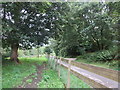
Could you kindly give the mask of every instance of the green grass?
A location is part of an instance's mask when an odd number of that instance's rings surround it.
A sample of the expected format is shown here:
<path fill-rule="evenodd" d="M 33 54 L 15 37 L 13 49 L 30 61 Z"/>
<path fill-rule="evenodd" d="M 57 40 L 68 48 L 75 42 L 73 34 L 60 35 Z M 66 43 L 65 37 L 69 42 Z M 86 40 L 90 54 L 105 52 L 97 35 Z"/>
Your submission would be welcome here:
<path fill-rule="evenodd" d="M 84 59 L 79 59 L 75 61 L 78 62 L 79 62 L 88 64 L 100 67 L 111 69 L 116 70 L 120 70 L 120 66 L 119 68 L 118 65 L 115 64 L 119 64 L 119 61 L 115 61 L 114 59 L 114 61 L 104 62 L 89 62 L 88 60 Z"/>
<path fill-rule="evenodd" d="M 2 87 L 5 88 L 11 88 L 16 87 L 21 84 L 23 79 L 31 74 L 36 72 L 36 66 L 33 64 L 36 63 L 41 65 L 42 63 L 47 61 L 48 60 L 44 57 L 36 58 L 37 57 L 33 58 L 35 57 L 29 58 L 21 58 L 23 57 L 19 58 L 22 64 L 16 64 L 13 62 L 7 61 L 9 60 L 3 61 L 2 70 L 3 70 L 2 75 Z"/>
<path fill-rule="evenodd" d="M 31 79 L 26 80 L 27 83 L 32 83 L 33 80 Z"/>
<path fill-rule="evenodd" d="M 28 57 L 30 58 L 26 57 L 22 57 L 18 58 L 22 61 L 21 62 L 33 63 L 36 63 L 40 65 L 44 62 L 47 62 L 47 58 L 43 56 L 41 57 L 37 58 L 39 57 Z"/>
<path fill-rule="evenodd" d="M 37 78 L 37 75 L 32 75 L 31 77 L 33 78 Z"/>
<path fill-rule="evenodd" d="M 85 83 L 85 82 L 78 78 L 74 75 L 71 73 L 70 80 L 70 88 L 90 88 L 90 86 Z M 57 69 L 57 70 L 60 69 L 60 78 L 62 82 L 66 85 L 67 85 L 67 77 L 68 79 L 67 74 L 68 73 L 67 69 L 62 66 L 58 66 L 55 68 L 55 64 L 54 60 L 50 59 L 52 60 L 49 60 L 49 63 L 51 64 L 49 64 L 52 69 Z"/>
<path fill-rule="evenodd" d="M 44 70 L 42 75 L 42 79 L 40 83 L 39 81 L 39 88 L 64 88 L 64 85 L 63 84 L 58 77 L 57 72 L 51 69 L 46 69 L 48 70 Z"/>
<path fill-rule="evenodd" d="M 83 81 L 71 73 L 70 76 L 70 88 L 90 88 L 90 86 L 88 85 Z M 67 74 L 68 72 L 66 68 L 62 67 L 60 67 L 61 79 L 66 85 L 67 83 Z"/>

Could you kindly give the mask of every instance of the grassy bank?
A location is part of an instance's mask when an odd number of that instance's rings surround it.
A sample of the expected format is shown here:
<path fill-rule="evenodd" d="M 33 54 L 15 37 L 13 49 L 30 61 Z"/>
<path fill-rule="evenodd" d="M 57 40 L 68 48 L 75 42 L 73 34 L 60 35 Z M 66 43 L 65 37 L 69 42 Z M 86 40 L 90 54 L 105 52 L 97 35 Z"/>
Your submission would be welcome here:
<path fill-rule="evenodd" d="M 103 62 L 98 61 L 94 62 L 96 61 L 92 62 L 92 60 L 90 61 L 86 59 L 82 59 L 81 57 L 81 59 L 79 58 L 75 61 L 78 62 L 84 63 L 88 64 L 100 67 L 111 69 L 116 70 L 120 70 L 119 63 L 120 65 L 120 61 L 115 60 Z"/>
<path fill-rule="evenodd" d="M 90 64 L 95 65 L 101 67 L 107 68 L 115 70 L 120 70 L 120 58 L 118 54 L 116 57 L 117 52 L 116 54 L 117 50 L 117 48 L 111 48 L 108 50 L 104 50 L 93 52 L 88 53 L 84 53 L 83 55 L 78 56 L 76 61 L 79 62 Z"/>

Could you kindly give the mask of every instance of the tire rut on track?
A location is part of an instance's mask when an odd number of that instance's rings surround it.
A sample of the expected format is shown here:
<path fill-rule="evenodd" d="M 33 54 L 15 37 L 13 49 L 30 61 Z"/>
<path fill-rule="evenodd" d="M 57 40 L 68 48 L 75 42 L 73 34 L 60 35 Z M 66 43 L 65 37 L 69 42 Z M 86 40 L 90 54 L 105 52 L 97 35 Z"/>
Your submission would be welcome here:
<path fill-rule="evenodd" d="M 44 70 L 46 65 L 45 64 L 41 65 L 35 64 L 36 68 L 36 73 L 34 73 L 24 78 L 21 85 L 20 85 L 16 88 L 38 88 L 38 84 L 40 81 L 42 77 L 41 75 L 43 70 Z M 31 80 L 31 82 L 28 81 Z"/>

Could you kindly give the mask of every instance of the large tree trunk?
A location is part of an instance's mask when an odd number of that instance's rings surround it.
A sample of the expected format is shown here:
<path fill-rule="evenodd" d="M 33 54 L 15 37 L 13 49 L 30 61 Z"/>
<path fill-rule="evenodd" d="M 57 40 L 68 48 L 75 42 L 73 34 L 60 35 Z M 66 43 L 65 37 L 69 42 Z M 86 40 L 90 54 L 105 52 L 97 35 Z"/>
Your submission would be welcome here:
<path fill-rule="evenodd" d="M 19 61 L 18 56 L 18 50 L 19 44 L 15 44 L 17 43 L 11 45 L 11 57 L 10 58 L 11 60 L 16 62 L 17 64 L 21 62 Z"/>

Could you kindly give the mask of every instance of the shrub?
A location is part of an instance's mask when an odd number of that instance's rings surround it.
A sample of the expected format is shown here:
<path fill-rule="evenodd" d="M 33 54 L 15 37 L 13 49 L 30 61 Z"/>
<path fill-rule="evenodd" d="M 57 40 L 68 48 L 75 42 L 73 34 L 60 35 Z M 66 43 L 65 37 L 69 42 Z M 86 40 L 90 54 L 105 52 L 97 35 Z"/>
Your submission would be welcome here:
<path fill-rule="evenodd" d="M 79 59 L 80 58 L 85 59 L 89 62 L 94 61 L 109 61 L 113 60 L 116 53 L 114 52 L 116 51 L 108 50 L 105 50 L 101 51 L 92 53 L 88 53 L 81 56 L 77 57 Z"/>
<path fill-rule="evenodd" d="M 109 63 L 108 64 L 109 66 L 116 67 L 120 67 L 119 62 L 119 61 L 114 60 Z"/>

